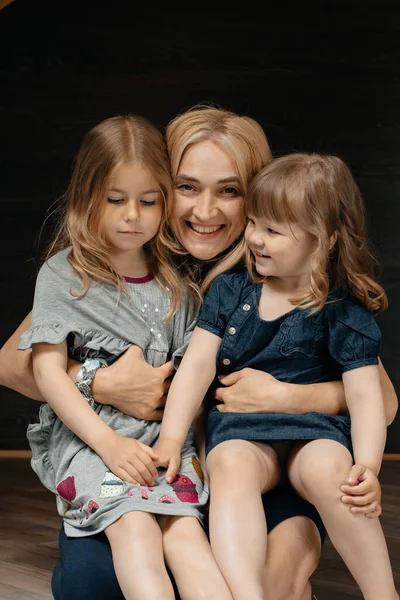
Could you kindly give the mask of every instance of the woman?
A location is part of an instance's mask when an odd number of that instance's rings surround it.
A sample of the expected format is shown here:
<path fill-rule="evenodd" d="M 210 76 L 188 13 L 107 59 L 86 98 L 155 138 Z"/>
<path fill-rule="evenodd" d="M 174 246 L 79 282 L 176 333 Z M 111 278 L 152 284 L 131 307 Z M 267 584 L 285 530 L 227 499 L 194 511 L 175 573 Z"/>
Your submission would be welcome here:
<path fill-rule="evenodd" d="M 218 109 L 195 107 L 172 120 L 167 129 L 167 140 L 175 191 L 175 205 L 171 223 L 172 237 L 179 256 L 179 266 L 201 280 L 205 289 L 217 274 L 235 265 L 242 254 L 242 235 L 244 227 L 242 204 L 250 180 L 272 157 L 264 132 L 254 120 Z M 265 599 L 309 600 L 311 596 L 309 578 L 317 566 L 320 556 L 322 527 L 316 511 L 285 485 L 264 496 L 269 532 L 265 571 Z M 306 386 L 282 383 L 265 373 L 246 369 L 224 377 L 215 397 L 223 403 L 223 410 L 234 412 L 313 411 L 318 404 L 318 411 L 333 414 L 346 411 L 342 382 L 335 382 Z M 169 384 L 168 378 L 173 372 L 170 362 L 156 370 L 145 363 L 139 349 L 133 346 L 111 367 L 99 370 L 92 381 L 91 392 L 98 403 L 111 403 L 122 411 L 140 418 L 159 419 Z M 122 598 L 114 575 L 108 542 L 100 536 L 84 540 L 67 539 L 62 529 L 60 535 L 60 560 L 53 575 L 53 593 L 57 600 L 73 597 L 78 600 Z M 32 398 L 41 399 L 34 380 L 29 354 L 16 351 L 19 335 L 29 327 L 29 315 L 0 352 L 0 383 Z M 392 385 L 382 365 L 380 371 L 388 422 L 393 421 L 397 408 L 397 399 Z M 74 379 L 81 366 L 70 364 L 70 374 Z M 166 534 L 164 544 L 170 543 Z M 180 552 L 178 547 L 169 550 Z"/>

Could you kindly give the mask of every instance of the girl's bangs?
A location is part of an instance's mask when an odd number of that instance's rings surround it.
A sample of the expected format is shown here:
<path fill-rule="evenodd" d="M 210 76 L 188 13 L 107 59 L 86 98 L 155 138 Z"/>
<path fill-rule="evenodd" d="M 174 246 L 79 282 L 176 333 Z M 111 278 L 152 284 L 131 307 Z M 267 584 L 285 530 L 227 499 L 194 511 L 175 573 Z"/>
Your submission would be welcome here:
<path fill-rule="evenodd" d="M 252 215 L 258 218 L 265 218 L 276 223 L 286 222 L 299 224 L 304 222 L 304 191 L 297 186 L 296 189 L 288 181 L 284 181 L 279 177 L 274 177 L 275 173 L 270 173 L 258 181 L 256 187 L 251 190 L 246 199 L 245 208 L 247 215 Z"/>

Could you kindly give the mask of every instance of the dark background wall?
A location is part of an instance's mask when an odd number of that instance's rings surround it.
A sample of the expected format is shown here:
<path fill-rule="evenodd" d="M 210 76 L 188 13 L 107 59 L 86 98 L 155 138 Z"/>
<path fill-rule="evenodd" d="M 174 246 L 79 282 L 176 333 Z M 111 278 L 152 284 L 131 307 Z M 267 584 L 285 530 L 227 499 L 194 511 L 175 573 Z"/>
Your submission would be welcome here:
<path fill-rule="evenodd" d="M 400 6 L 398 2 L 368 2 L 364 0 L 244 3 L 221 6 L 211 3 L 143 3 L 115 1 L 100 7 L 98 2 L 38 2 L 31 0 L 16 0 L 0 12 L 0 249 L 1 265 L 0 346 L 30 310 L 38 261 L 48 236 L 48 228 L 39 239 L 40 228 L 50 204 L 65 190 L 70 174 L 72 161 L 84 133 L 100 120 L 116 114 L 131 112 L 146 116 L 162 129 L 173 116 L 196 103 L 208 101 L 256 118 L 265 129 L 275 154 L 306 150 L 336 153 L 348 162 L 364 195 L 369 215 L 370 234 L 382 266 L 382 280 L 391 302 L 388 311 L 377 318 L 383 333 L 382 359 L 399 394 L 400 390 L 399 354 L 400 248 L 398 231 L 400 216 L 400 109 Z M 0 448 L 26 448 L 25 429 L 40 405 L 0 386 Z M 389 429 L 387 452 L 400 452 L 400 417 Z"/>

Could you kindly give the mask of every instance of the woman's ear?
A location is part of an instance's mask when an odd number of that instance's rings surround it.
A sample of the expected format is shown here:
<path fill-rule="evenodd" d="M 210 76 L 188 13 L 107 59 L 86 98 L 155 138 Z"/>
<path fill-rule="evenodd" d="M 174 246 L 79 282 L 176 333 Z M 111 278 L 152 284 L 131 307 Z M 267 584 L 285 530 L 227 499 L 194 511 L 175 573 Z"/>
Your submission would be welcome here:
<path fill-rule="evenodd" d="M 338 238 L 338 233 L 336 230 L 330 237 L 330 245 L 329 249 L 331 250 L 334 246 L 335 245 Z"/>

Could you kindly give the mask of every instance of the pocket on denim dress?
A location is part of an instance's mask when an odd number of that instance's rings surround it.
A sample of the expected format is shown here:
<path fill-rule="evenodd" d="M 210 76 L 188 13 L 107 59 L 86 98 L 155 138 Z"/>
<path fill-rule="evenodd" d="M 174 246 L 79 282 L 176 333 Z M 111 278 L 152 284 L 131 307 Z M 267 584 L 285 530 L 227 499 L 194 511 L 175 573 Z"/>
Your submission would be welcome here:
<path fill-rule="evenodd" d="M 304 309 L 303 309 L 290 316 L 281 324 L 280 329 L 282 340 L 279 348 L 282 355 L 288 357 L 301 356 L 310 358 L 320 354 L 325 335 L 325 328 L 317 323 L 313 317 L 309 317 Z"/>

